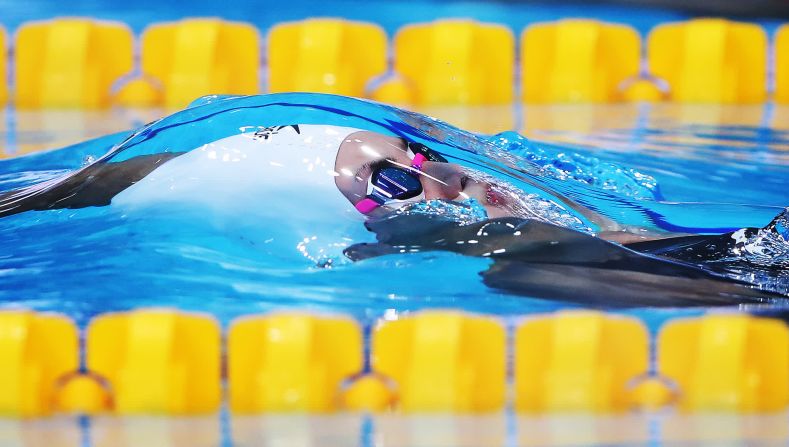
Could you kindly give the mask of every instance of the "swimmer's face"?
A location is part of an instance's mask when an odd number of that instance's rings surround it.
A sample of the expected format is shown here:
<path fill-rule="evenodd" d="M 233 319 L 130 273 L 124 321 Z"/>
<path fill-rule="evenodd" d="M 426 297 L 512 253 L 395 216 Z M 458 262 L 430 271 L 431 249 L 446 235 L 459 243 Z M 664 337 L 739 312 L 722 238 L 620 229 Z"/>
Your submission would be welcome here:
<path fill-rule="evenodd" d="M 341 145 L 335 163 L 335 171 L 340 174 L 335 177 L 336 185 L 349 201 L 355 205 L 366 197 L 369 178 L 377 168 L 389 165 L 411 166 L 412 161 L 408 155 L 406 144 L 402 139 L 383 135 L 373 132 L 361 131 L 349 135 Z M 506 197 L 495 190 L 490 183 L 474 180 L 471 172 L 456 164 L 424 161 L 420 178 L 426 200 L 439 199 L 457 201 L 473 198 L 485 207 L 490 218 L 513 215 L 508 209 Z"/>

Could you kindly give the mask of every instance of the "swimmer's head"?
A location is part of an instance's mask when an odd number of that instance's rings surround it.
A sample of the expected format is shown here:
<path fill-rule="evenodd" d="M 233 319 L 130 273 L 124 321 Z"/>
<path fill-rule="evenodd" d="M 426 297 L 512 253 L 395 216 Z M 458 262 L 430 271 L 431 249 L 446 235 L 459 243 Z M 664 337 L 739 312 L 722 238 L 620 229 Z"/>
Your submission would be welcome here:
<path fill-rule="evenodd" d="M 348 200 L 358 208 L 364 209 L 365 204 L 374 201 L 383 206 L 375 208 L 370 214 L 377 214 L 414 200 L 439 200 L 461 201 L 473 198 L 483 205 L 491 218 L 512 215 L 512 211 L 508 209 L 507 196 L 500 191 L 490 182 L 483 180 L 483 176 L 453 163 L 446 162 L 442 157 L 432 155 L 430 150 L 421 149 L 401 138 L 388 136 L 368 131 L 358 131 L 347 136 L 340 146 L 336 157 L 334 170 L 338 174 L 334 179 L 336 186 Z M 404 200 L 386 200 L 382 197 L 371 196 L 371 180 L 383 170 L 393 168 L 403 174 L 403 186 L 415 192 Z M 420 184 L 408 185 L 412 178 Z M 419 165 L 417 169 L 413 168 L 415 161 L 415 155 Z M 420 158 L 420 152 L 426 156 L 424 162 Z"/>

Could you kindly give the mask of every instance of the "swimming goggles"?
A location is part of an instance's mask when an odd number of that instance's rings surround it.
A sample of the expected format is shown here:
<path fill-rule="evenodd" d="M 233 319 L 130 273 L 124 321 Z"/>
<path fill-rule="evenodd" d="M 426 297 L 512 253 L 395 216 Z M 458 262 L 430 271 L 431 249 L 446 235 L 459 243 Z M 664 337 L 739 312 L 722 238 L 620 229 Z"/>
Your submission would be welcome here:
<path fill-rule="evenodd" d="M 385 166 L 375 169 L 369 177 L 366 197 L 355 205 L 356 209 L 364 214 L 368 214 L 380 206 L 401 206 L 407 203 L 424 200 L 424 193 L 420 179 L 423 163 L 426 161 L 446 163 L 448 161 L 436 152 L 419 143 L 407 142 L 407 152 L 412 161 L 411 167 Z"/>

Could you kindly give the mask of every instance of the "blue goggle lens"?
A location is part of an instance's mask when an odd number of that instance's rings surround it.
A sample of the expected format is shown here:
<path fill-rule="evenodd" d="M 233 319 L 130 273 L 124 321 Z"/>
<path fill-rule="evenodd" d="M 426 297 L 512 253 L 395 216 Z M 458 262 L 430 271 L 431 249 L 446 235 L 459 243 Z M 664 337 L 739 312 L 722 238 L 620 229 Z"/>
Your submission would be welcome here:
<path fill-rule="evenodd" d="M 403 200 L 415 197 L 422 193 L 422 186 L 418 176 L 413 173 L 401 168 L 391 167 L 382 168 L 373 173 L 372 182 L 375 187 L 386 192 L 391 196 L 386 196 L 379 191 L 374 191 L 373 195 L 385 200 Z"/>

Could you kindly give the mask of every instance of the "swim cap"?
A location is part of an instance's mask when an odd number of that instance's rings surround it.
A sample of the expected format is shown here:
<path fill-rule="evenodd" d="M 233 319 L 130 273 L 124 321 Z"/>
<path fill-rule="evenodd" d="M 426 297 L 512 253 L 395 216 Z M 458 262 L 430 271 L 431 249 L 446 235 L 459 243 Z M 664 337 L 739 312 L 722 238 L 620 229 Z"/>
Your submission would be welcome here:
<path fill-rule="evenodd" d="M 232 226 L 244 225 L 248 228 L 260 228 L 275 222 L 276 230 L 260 236 L 287 251 L 294 250 L 319 264 L 330 262 L 341 254 L 344 247 L 369 236 L 363 225 L 364 218 L 336 187 L 334 177 L 338 175 L 334 170 L 335 160 L 341 144 L 347 136 L 361 129 L 335 126 L 297 125 L 267 127 L 247 126 L 241 128 L 241 133 L 205 144 L 167 162 L 139 182 L 117 196 L 112 205 L 128 207 L 145 203 L 161 205 L 166 202 L 201 206 L 206 212 L 206 217 L 233 220 Z"/>

